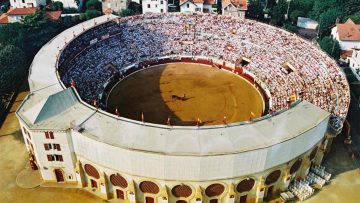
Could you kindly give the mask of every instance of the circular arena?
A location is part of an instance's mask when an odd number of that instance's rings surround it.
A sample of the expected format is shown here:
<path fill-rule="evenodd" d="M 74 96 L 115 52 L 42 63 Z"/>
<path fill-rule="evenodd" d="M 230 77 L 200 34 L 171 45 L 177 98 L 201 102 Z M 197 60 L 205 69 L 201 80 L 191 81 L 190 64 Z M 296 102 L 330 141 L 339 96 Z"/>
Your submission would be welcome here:
<path fill-rule="evenodd" d="M 332 140 L 341 130 L 347 113 L 350 101 L 349 87 L 344 74 L 334 61 L 310 42 L 284 30 L 251 20 L 217 15 L 176 14 L 147 14 L 122 18 L 112 15 L 102 16 L 69 28 L 48 42 L 35 57 L 30 70 L 29 81 L 31 92 L 16 112 L 19 120 L 33 169 L 40 170 L 44 182 L 82 188 L 106 200 L 113 199 L 129 202 L 169 202 L 184 203 L 204 202 L 209 203 L 224 202 L 261 202 L 270 200 L 281 192 L 289 190 L 302 201 L 314 192 L 309 183 L 325 183 L 331 177 L 321 165 L 322 158 L 330 148 Z"/>

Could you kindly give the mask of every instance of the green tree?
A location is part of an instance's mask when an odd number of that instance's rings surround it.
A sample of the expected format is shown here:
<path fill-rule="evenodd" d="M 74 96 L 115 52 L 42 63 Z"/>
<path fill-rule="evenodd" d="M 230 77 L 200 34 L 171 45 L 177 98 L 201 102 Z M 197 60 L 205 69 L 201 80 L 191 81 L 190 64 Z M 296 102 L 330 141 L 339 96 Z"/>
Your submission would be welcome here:
<path fill-rule="evenodd" d="M 350 18 L 355 22 L 353 23 L 360 24 L 360 11 L 358 12 L 357 12 L 351 15 L 347 16 L 342 19 L 343 22 L 345 22 Z"/>
<path fill-rule="evenodd" d="M 123 17 L 134 15 L 134 14 L 133 10 L 129 9 L 122 9 L 120 13 L 120 16 Z"/>
<path fill-rule="evenodd" d="M 87 20 L 94 18 L 98 16 L 99 16 L 99 11 L 93 10 L 86 10 L 85 15 Z"/>
<path fill-rule="evenodd" d="M 330 37 L 325 37 L 319 41 L 319 44 L 321 48 L 331 56 L 336 59 L 338 59 L 340 57 L 340 53 L 341 51 L 340 46 L 338 41 L 333 39 Z"/>
<path fill-rule="evenodd" d="M 63 3 L 59 1 L 56 1 L 52 3 L 52 9 L 56 11 L 62 11 L 63 9 Z"/>
<path fill-rule="evenodd" d="M 16 82 L 21 81 L 21 80 L 25 76 L 26 72 L 25 53 L 19 48 L 12 45 L 5 45 L 0 51 L 0 95 L 5 95 L 12 92 L 16 90 L 18 86 L 17 86 Z"/>
<path fill-rule="evenodd" d="M 329 9 L 320 15 L 318 30 L 320 37 L 322 36 L 329 35 L 330 33 L 331 28 L 335 25 L 336 21 L 337 18 L 341 16 L 341 11 L 340 11 L 336 8 L 331 8 Z"/>
<path fill-rule="evenodd" d="M 341 4 L 342 13 L 346 16 L 355 14 L 355 13 L 360 11 L 360 1 L 358 0 L 340 0 Z"/>
<path fill-rule="evenodd" d="M 248 9 L 246 12 L 246 16 L 255 19 L 259 19 L 259 20 L 263 19 L 264 16 L 263 9 L 259 1 L 260 0 L 249 0 Z"/>
<path fill-rule="evenodd" d="M 292 0 L 290 3 L 290 9 L 289 13 L 293 13 L 292 12 L 297 10 L 298 11 L 302 11 L 304 14 L 303 18 L 304 17 L 308 17 L 308 13 L 312 10 L 314 4 L 314 0 Z"/>
<path fill-rule="evenodd" d="M 279 0 L 277 4 L 271 9 L 271 23 L 275 25 L 282 26 L 285 21 L 285 15 L 287 11 L 288 4 L 287 4 L 286 0 Z"/>
<path fill-rule="evenodd" d="M 133 1 L 129 3 L 128 9 L 132 10 L 135 16 L 136 15 L 141 14 L 142 12 L 142 8 L 141 4 L 139 4 L 135 2 L 133 2 Z"/>
<path fill-rule="evenodd" d="M 86 9 L 89 10 L 94 10 L 101 11 L 102 9 L 102 5 L 100 1 L 96 0 L 90 0 L 86 2 Z"/>
<path fill-rule="evenodd" d="M 296 23 L 299 16 L 300 17 L 305 17 L 306 14 L 304 14 L 306 13 L 300 10 L 295 10 L 291 12 L 289 16 L 289 20 L 290 18 L 291 22 Z"/>
<path fill-rule="evenodd" d="M 1 47 L 1 46 L 12 45 L 13 45 L 22 49 L 24 46 L 23 41 L 24 43 L 25 34 L 24 29 L 24 25 L 19 23 L 9 23 L 0 27 L 0 49 Z"/>
<path fill-rule="evenodd" d="M 314 20 L 320 21 L 320 16 L 328 10 L 328 9 L 333 8 L 337 8 L 337 10 L 341 11 L 342 10 L 338 8 L 338 2 L 337 0 L 315 0 L 314 3 L 313 7 L 310 13 L 310 17 Z"/>

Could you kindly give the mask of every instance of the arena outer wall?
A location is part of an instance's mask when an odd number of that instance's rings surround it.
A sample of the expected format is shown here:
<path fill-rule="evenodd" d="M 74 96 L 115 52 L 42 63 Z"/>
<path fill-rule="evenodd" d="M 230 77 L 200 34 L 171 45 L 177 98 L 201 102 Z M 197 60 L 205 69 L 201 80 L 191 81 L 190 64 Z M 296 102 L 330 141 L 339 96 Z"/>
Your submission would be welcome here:
<path fill-rule="evenodd" d="M 324 155 L 329 148 L 332 139 L 342 129 L 334 130 L 329 124 L 329 113 L 306 101 L 297 102 L 287 109 L 252 121 L 225 125 L 196 127 L 183 127 L 159 125 L 135 121 L 119 117 L 96 108 L 82 101 L 75 88 L 66 88 L 59 79 L 55 69 L 60 50 L 68 41 L 87 29 L 117 17 L 111 15 L 100 17 L 73 27 L 58 35 L 44 46 L 35 57 L 30 70 L 29 81 L 31 93 L 27 96 L 17 112 L 32 167 L 40 170 L 45 186 L 49 183 L 85 189 L 104 199 L 117 199 L 128 202 L 212 202 L 262 202 L 272 195 L 286 190 L 292 180 L 305 178 L 311 165 L 320 165 Z"/>

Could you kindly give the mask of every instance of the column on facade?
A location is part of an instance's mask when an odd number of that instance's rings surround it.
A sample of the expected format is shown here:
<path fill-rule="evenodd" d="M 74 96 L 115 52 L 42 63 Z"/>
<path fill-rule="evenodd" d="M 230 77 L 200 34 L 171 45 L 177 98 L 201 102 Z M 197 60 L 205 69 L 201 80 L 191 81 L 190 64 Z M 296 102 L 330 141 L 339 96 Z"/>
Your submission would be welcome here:
<path fill-rule="evenodd" d="M 108 200 L 109 199 L 108 190 L 106 178 L 106 175 L 103 171 L 100 176 L 99 182 L 100 184 L 100 194 L 101 198 Z"/>
<path fill-rule="evenodd" d="M 227 196 L 229 199 L 229 201 L 227 202 L 231 203 L 235 203 L 235 196 L 236 194 L 234 190 L 234 186 L 233 184 L 229 184 L 229 188 Z"/>
<path fill-rule="evenodd" d="M 196 203 L 201 203 L 203 199 L 202 194 L 202 190 L 199 185 L 196 189 L 196 192 L 195 197 Z"/>
<path fill-rule="evenodd" d="M 127 192 L 126 190 L 126 195 L 128 199 L 129 202 L 132 203 L 136 203 L 135 188 L 134 183 L 133 181 L 129 181 L 128 190 Z"/>
<path fill-rule="evenodd" d="M 256 200 L 255 202 L 259 203 L 263 202 L 266 188 L 265 181 L 265 179 L 264 178 L 260 178 L 257 185 L 256 190 Z"/>
<path fill-rule="evenodd" d="M 158 202 L 164 203 L 168 203 L 168 198 L 169 200 L 166 186 L 166 184 L 163 188 L 162 186 L 161 194 L 160 199 L 161 197 L 161 201 Z"/>
<path fill-rule="evenodd" d="M 85 187 L 86 185 L 85 176 L 84 178 L 84 173 L 81 162 L 78 160 L 76 163 L 75 170 L 76 178 L 78 186 L 79 187 Z"/>

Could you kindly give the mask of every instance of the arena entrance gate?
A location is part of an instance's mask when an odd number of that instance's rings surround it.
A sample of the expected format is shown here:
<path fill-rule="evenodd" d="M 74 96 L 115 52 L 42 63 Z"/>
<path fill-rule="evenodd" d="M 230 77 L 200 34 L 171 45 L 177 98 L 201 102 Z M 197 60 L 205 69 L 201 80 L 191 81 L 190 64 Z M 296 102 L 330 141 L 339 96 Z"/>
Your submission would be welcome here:
<path fill-rule="evenodd" d="M 55 169 L 54 172 L 56 177 L 56 181 L 59 182 L 64 182 L 64 178 L 63 173 L 61 169 Z"/>

